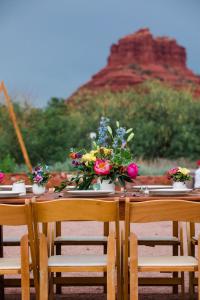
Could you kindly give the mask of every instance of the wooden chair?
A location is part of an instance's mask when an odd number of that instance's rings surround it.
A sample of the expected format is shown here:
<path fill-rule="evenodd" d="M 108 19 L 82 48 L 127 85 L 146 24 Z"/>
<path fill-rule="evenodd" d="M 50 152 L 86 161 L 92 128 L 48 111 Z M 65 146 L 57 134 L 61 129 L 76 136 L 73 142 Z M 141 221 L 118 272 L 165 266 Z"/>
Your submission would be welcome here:
<path fill-rule="evenodd" d="M 50 298 L 53 299 L 53 284 L 55 283 L 55 279 L 59 282 L 59 278 L 53 278 L 53 273 L 60 272 L 107 272 L 107 299 L 111 300 L 115 300 L 115 263 L 117 266 L 117 280 L 118 294 L 120 294 L 120 262 L 119 227 L 119 205 L 118 200 L 108 201 L 89 199 L 63 199 L 61 200 L 49 201 L 40 203 L 32 202 L 32 218 L 34 225 L 36 236 L 36 243 L 38 243 L 40 262 L 40 300 L 48 300 L 48 273 L 50 276 L 49 284 L 50 288 Z M 39 223 L 46 224 L 53 222 L 59 222 L 61 221 L 88 221 L 111 222 L 115 222 L 115 232 L 110 232 L 108 239 L 108 251 L 106 255 L 50 255 L 48 258 L 48 250 L 47 239 L 44 234 L 39 234 L 38 225 Z M 67 281 L 68 278 L 61 277 L 62 283 Z M 83 282 L 87 282 L 82 278 Z"/>
<path fill-rule="evenodd" d="M 183 236 L 182 227 L 180 232 L 181 242 L 181 256 L 164 256 L 142 257 L 138 255 L 138 242 L 135 233 L 130 233 L 130 223 L 144 223 L 166 221 L 193 222 L 200 222 L 200 205 L 199 203 L 180 200 L 156 200 L 137 203 L 130 203 L 129 199 L 127 199 L 126 204 L 125 231 L 124 256 L 124 299 L 128 299 L 128 269 L 130 273 L 130 300 L 138 300 L 138 272 L 181 272 L 182 276 L 184 271 L 195 272 L 199 270 L 200 263 L 199 258 L 197 259 L 192 256 L 183 256 Z M 184 295 L 184 276 L 181 277 L 182 289 L 182 294 Z M 130 260 L 128 259 L 129 255 L 129 249 L 130 251 Z M 129 246 L 129 236 L 130 238 L 130 249 Z M 200 286 L 200 276 L 199 278 L 199 288 Z M 200 254 L 200 246 L 199 249 L 199 256 Z M 200 291 L 199 293 L 199 300 L 200 298 Z"/>
<path fill-rule="evenodd" d="M 24 205 L 10 205 L 0 204 L 0 226 L 6 225 L 7 226 L 22 226 L 26 225 L 28 229 L 28 233 L 31 235 L 26 234 L 21 238 L 20 245 L 21 257 L 14 257 L 16 258 L 10 257 L 6 258 L 2 257 L 0 259 L 0 275 L 6 275 L 21 274 L 21 283 L 22 295 L 21 299 L 26 300 L 30 300 L 30 271 L 34 270 L 33 271 L 35 281 L 36 295 L 37 300 L 39 296 L 38 287 L 39 289 L 38 280 L 38 276 L 35 258 L 34 241 L 29 238 L 30 235 L 33 236 L 33 227 L 30 221 L 29 209 L 28 208 L 28 203 Z M 31 253 L 31 259 L 30 261 L 29 248 Z"/>
<path fill-rule="evenodd" d="M 55 230 L 55 236 L 54 240 L 55 250 L 56 255 L 61 255 L 62 251 L 62 246 L 99 246 L 103 246 L 103 253 L 106 254 L 107 252 L 107 246 L 109 230 L 109 223 L 105 222 L 103 225 L 103 235 L 84 236 L 78 235 L 74 236 L 64 235 L 62 233 L 62 222 L 56 222 Z M 12 247 L 20 246 L 20 237 L 3 237 L 3 247 L 7 246 Z M 103 277 L 96 277 L 94 281 L 90 276 L 87 281 L 96 286 L 104 286 L 104 290 L 106 293 L 106 272 Z M 83 284 L 83 280 L 78 281 L 78 277 L 68 278 L 67 285 L 79 284 Z M 61 288 L 63 285 L 56 284 L 56 293 L 59 294 L 61 293 Z M 14 282 L 15 286 L 21 286 L 21 281 L 15 278 Z M 56 273 L 57 278 L 63 275 L 60 273 Z M 32 278 L 29 285 L 33 286 L 34 284 Z M 10 285 L 10 278 L 5 281 Z"/>
<path fill-rule="evenodd" d="M 198 246 L 198 238 L 196 235 L 196 228 L 195 223 L 189 222 L 191 223 L 187 223 L 187 238 L 188 254 L 194 257 L 195 257 L 195 246 Z M 194 276 L 196 275 L 194 273 L 190 273 L 189 276 L 189 289 L 190 299 L 192 299 L 194 298 L 194 294 L 195 286 L 199 285 L 198 284 L 198 278 Z"/>
<path fill-rule="evenodd" d="M 103 253 L 106 254 L 107 252 L 107 246 L 109 231 L 109 224 L 108 222 L 104 222 L 102 235 L 94 235 L 90 236 L 86 235 L 79 235 L 79 234 L 72 236 L 67 235 L 63 235 L 62 230 L 62 222 L 56 222 L 55 231 L 55 236 L 54 240 L 55 250 L 56 255 L 61 255 L 62 251 L 62 246 L 102 246 L 103 248 Z M 106 273 L 105 273 L 103 278 L 101 277 L 96 277 L 95 281 L 90 276 L 87 280 L 92 286 L 92 284 L 101 286 L 102 285 L 104 286 L 104 290 L 106 293 Z M 70 285 L 75 284 L 73 283 L 78 284 L 78 278 L 68 278 L 68 280 L 67 284 Z M 56 287 L 56 293 L 60 294 L 61 292 L 61 288 L 62 286 L 57 284 Z M 59 277 L 61 276 L 61 273 L 56 273 L 56 276 Z M 82 279 L 79 283 L 79 284 L 83 283 Z"/>

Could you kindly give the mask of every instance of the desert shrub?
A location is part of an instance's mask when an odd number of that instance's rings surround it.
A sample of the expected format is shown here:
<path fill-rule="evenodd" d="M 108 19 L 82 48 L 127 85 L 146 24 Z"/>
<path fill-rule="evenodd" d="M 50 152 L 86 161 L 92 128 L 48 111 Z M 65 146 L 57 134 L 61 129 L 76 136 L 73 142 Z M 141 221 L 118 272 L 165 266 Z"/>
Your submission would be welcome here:
<path fill-rule="evenodd" d="M 52 98 L 46 107 L 42 109 L 15 104 L 15 109 L 17 116 L 32 164 L 35 164 L 42 161 L 51 165 L 57 162 L 65 162 L 70 148 L 73 147 L 84 147 L 89 148 L 91 145 L 89 134 L 97 130 L 99 120 L 102 115 L 110 118 L 113 123 L 117 120 L 124 126 L 134 128 L 135 136 L 130 146 L 135 156 L 146 159 L 167 158 L 175 159 L 181 157 L 185 157 L 191 159 L 199 159 L 200 153 L 200 144 L 199 140 L 200 124 L 199 120 L 200 112 L 200 102 L 198 98 L 194 100 L 191 93 L 187 91 L 179 91 L 156 82 L 148 82 L 136 88 L 117 93 L 107 92 L 90 92 L 86 90 L 77 94 L 67 103 L 62 99 Z M 13 127 L 9 119 L 7 108 L 1 104 L 0 109 L 0 162 L 5 159 L 7 154 L 19 164 L 23 163 L 23 159 Z"/>

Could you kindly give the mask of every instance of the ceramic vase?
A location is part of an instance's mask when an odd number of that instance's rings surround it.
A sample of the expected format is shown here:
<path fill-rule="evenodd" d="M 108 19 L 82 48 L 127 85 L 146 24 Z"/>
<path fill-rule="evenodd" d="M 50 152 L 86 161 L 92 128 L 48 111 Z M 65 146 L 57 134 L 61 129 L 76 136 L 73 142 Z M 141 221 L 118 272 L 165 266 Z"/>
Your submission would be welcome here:
<path fill-rule="evenodd" d="M 45 186 L 43 185 L 33 184 L 32 187 L 33 194 L 38 195 L 44 194 L 45 192 Z"/>
<path fill-rule="evenodd" d="M 185 183 L 186 182 L 182 182 L 176 181 L 177 182 L 173 182 L 173 189 L 186 189 L 187 187 Z"/>
<path fill-rule="evenodd" d="M 102 183 L 100 179 L 98 179 L 98 183 L 100 188 L 100 190 L 109 191 L 113 191 L 114 193 L 115 189 L 115 185 L 114 183 L 110 183 L 110 180 L 103 180 Z"/>

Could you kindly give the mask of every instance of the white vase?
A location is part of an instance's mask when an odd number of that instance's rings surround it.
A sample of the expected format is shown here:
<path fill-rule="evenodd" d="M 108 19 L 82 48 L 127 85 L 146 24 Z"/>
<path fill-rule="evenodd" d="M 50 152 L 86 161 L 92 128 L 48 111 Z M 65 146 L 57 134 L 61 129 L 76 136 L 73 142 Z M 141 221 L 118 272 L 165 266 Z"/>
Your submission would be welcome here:
<path fill-rule="evenodd" d="M 45 186 L 36 184 L 33 184 L 32 187 L 33 194 L 38 195 L 44 194 L 45 192 Z"/>
<path fill-rule="evenodd" d="M 103 180 L 102 183 L 100 179 L 98 179 L 98 183 L 100 188 L 100 190 L 109 191 L 110 191 L 114 192 L 115 190 L 115 185 L 114 183 L 110 183 L 110 180 Z"/>
<path fill-rule="evenodd" d="M 186 182 L 181 182 L 177 181 L 175 182 L 174 180 L 173 185 L 173 189 L 186 189 L 187 187 L 185 183 Z"/>
<path fill-rule="evenodd" d="M 195 189 L 199 189 L 200 187 L 200 167 L 195 171 L 194 182 L 194 187 Z"/>

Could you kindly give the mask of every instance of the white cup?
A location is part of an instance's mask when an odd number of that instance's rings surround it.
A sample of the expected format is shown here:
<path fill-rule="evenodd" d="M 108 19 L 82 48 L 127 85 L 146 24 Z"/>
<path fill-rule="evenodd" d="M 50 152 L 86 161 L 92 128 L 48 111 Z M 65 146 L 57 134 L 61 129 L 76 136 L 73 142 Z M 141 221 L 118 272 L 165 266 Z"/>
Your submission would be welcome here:
<path fill-rule="evenodd" d="M 26 195 L 26 187 L 24 182 L 15 182 L 14 184 L 13 182 L 12 191 L 15 192 L 20 193 L 22 195 Z"/>

